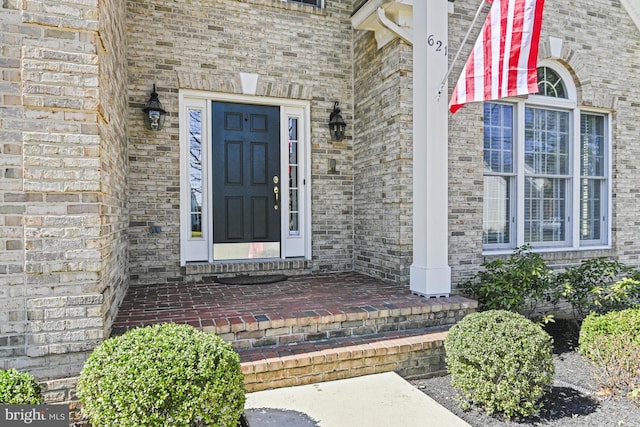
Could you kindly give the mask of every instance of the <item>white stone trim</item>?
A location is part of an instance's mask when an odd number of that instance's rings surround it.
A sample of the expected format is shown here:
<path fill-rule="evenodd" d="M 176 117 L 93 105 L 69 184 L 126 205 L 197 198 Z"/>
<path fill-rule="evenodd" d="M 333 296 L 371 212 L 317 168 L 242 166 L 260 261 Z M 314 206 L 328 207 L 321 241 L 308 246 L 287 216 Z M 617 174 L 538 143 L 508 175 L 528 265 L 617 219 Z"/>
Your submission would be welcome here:
<path fill-rule="evenodd" d="M 636 26 L 640 29 L 640 3 L 638 3 L 638 0 L 621 0 L 622 5 L 626 9 Z"/>
<path fill-rule="evenodd" d="M 258 74 L 252 73 L 247 73 L 241 72 L 239 73 L 242 89 L 242 93 L 246 95 L 254 95 L 256 94 L 258 79 Z"/>
<path fill-rule="evenodd" d="M 392 41 L 399 37 L 409 44 L 413 45 L 413 0 L 369 0 L 364 4 L 351 16 L 352 27 L 357 30 L 362 30 L 373 31 L 377 44 L 378 49 L 380 49 Z M 454 4 L 452 0 L 448 0 L 447 10 L 450 15 L 454 12 Z"/>

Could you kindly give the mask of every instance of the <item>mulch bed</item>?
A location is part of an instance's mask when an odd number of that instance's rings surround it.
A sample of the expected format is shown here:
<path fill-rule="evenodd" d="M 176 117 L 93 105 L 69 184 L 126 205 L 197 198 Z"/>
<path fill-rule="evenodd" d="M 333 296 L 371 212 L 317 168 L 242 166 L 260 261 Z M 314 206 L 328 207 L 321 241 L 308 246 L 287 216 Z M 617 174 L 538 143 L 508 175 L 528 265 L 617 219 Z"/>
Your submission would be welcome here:
<path fill-rule="evenodd" d="M 443 406 L 474 427 L 520 426 L 527 425 L 533 426 L 582 427 L 621 427 L 640 427 L 640 407 L 627 400 L 624 396 L 614 396 L 603 392 L 597 379 L 596 370 L 591 363 L 576 352 L 578 326 L 557 319 L 555 324 L 548 325 L 547 330 L 554 338 L 554 356 L 555 372 L 553 390 L 543 399 L 544 406 L 539 416 L 521 420 L 506 420 L 497 416 L 492 416 L 475 409 L 463 412 L 458 406 L 455 389 L 452 389 L 450 376 L 410 381 L 413 385 L 434 399 Z"/>

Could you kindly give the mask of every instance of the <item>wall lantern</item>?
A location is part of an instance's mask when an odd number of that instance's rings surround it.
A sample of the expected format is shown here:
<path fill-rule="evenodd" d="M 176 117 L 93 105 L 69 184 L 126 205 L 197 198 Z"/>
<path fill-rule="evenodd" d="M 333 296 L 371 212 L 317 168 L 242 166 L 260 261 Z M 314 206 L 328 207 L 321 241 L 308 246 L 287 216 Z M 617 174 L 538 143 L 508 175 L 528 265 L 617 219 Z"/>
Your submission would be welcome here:
<path fill-rule="evenodd" d="M 158 131 L 162 129 L 167 111 L 163 109 L 162 105 L 159 100 L 156 91 L 156 86 L 154 83 L 153 87 L 153 91 L 148 102 L 142 110 L 144 113 L 144 119 L 146 128 L 150 130 Z"/>
<path fill-rule="evenodd" d="M 340 113 L 339 102 L 336 101 L 334 104 L 333 110 L 330 115 L 329 125 L 331 137 L 332 141 L 341 141 L 345 135 L 346 123 Z"/>

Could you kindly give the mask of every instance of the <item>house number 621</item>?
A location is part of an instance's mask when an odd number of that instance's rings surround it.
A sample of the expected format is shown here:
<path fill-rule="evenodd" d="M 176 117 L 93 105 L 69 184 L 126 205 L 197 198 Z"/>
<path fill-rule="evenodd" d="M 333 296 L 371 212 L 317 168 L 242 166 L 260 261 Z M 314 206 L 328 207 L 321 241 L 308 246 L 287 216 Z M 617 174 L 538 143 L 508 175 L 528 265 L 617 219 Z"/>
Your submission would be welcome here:
<path fill-rule="evenodd" d="M 436 39 L 434 35 L 430 34 L 427 38 L 427 42 L 428 46 L 434 48 L 436 52 L 442 52 L 446 57 L 448 54 L 448 48 L 444 43 L 442 40 Z"/>

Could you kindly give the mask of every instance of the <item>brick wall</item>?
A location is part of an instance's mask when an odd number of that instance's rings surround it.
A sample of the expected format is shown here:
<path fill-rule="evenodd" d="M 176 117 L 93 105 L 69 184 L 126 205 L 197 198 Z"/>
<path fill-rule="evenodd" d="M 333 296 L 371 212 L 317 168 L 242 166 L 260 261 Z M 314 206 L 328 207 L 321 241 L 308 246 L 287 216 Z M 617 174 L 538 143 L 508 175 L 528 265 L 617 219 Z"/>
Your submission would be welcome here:
<path fill-rule="evenodd" d="M 0 362 L 25 356 L 26 310 L 26 293 L 24 275 L 25 254 L 24 249 L 24 230 L 25 198 L 23 194 L 22 170 L 23 166 L 23 153 L 21 129 L 25 128 L 27 123 L 22 105 L 20 57 L 21 53 L 20 47 L 25 36 L 20 30 L 21 21 L 16 2 L 8 2 L 0 10 L 0 50 L 3 54 L 0 60 L 0 111 L 0 157 L 2 161 L 0 169 L 0 262 L 0 303 L 4 309 L 0 311 Z"/>
<path fill-rule="evenodd" d="M 98 10 L 100 43 L 98 53 L 100 67 L 99 82 L 99 100 L 98 111 L 102 117 L 98 122 L 100 139 L 100 155 L 101 209 L 99 219 L 100 234 L 99 245 L 101 257 L 101 293 L 104 299 L 104 331 L 106 336 L 117 313 L 118 307 L 128 287 L 129 262 L 128 257 L 128 227 L 129 223 L 128 202 L 129 177 L 128 171 L 127 116 L 127 79 L 126 56 L 127 41 L 126 30 L 126 5 L 121 0 L 100 0 Z"/>
<path fill-rule="evenodd" d="M 0 189 L 2 229 L 0 259 L 0 303 L 10 309 L 0 314 L 0 368 L 28 369 L 39 379 L 77 375 L 87 354 L 108 332 L 113 315 L 112 307 L 121 298 L 126 287 L 126 182 L 124 100 L 126 74 L 123 52 L 124 7 L 114 0 L 102 1 L 100 12 L 96 1 L 3 1 L 0 16 L 0 44 L 4 55 L 0 65 L 3 77 L 0 105 L 3 109 L 2 124 L 3 177 Z M 101 12 L 104 22 L 99 22 Z"/>
<path fill-rule="evenodd" d="M 481 103 L 467 105 L 449 119 L 449 261 L 452 272 L 452 287 L 457 287 L 461 281 L 476 273 L 483 260 L 482 254 L 483 172 L 483 123 Z M 449 42 L 450 62 L 460 45 L 462 39 L 469 27 L 478 5 L 470 1 L 462 1 L 454 3 L 455 14 L 449 16 Z M 450 94 L 473 44 L 482 23 L 480 19 L 449 77 L 449 94 Z"/>
<path fill-rule="evenodd" d="M 135 28 L 128 39 L 129 89 L 130 241 L 131 285 L 184 280 L 187 270 L 179 267 L 179 208 L 180 184 L 179 169 L 178 92 L 182 89 L 193 89 L 230 94 L 242 94 L 238 72 L 259 74 L 257 96 L 309 100 L 311 107 L 311 146 L 313 261 L 304 265 L 304 271 L 351 271 L 353 267 L 353 158 L 352 145 L 353 125 L 352 100 L 351 1 L 326 1 L 323 9 L 275 0 L 211 1 L 190 1 L 128 0 L 128 28 Z M 163 131 L 153 132 L 143 130 L 141 108 L 147 100 L 153 83 L 157 84 L 160 100 L 170 113 Z M 338 143 L 329 142 L 328 122 L 334 101 L 340 101 L 343 116 L 348 123 L 346 139 Z M 336 159 L 337 174 L 328 173 L 330 159 Z M 252 265 L 238 264 L 239 273 L 253 271 Z M 162 233 L 150 234 L 149 226 L 161 226 Z"/>
<path fill-rule="evenodd" d="M 412 210 L 411 206 L 412 194 L 412 71 L 412 47 L 398 39 L 378 51 L 372 32 L 356 31 L 354 35 L 354 90 L 355 110 L 354 133 L 355 209 L 354 232 L 354 263 L 355 269 L 369 275 L 399 282 L 408 282 L 409 272 L 412 256 Z"/>

